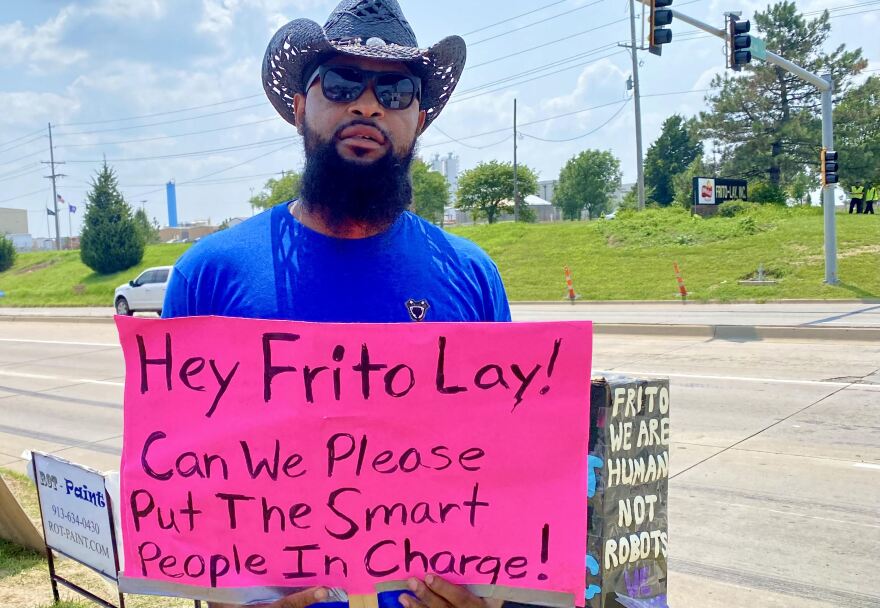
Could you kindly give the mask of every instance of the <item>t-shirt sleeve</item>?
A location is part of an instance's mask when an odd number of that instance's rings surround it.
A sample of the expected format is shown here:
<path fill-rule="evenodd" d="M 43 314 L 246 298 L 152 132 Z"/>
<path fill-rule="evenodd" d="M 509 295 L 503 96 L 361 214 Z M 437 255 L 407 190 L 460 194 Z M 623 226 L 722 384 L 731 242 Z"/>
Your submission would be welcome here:
<path fill-rule="evenodd" d="M 192 297 L 189 286 L 189 282 L 176 266 L 174 267 L 169 280 L 162 309 L 162 318 L 170 318 L 192 316 L 193 312 L 190 306 Z"/>
<path fill-rule="evenodd" d="M 511 313 L 507 296 L 502 280 L 496 266 L 492 263 L 492 267 L 491 284 L 490 284 L 492 303 L 492 318 L 488 320 L 502 322 L 511 322 Z"/>

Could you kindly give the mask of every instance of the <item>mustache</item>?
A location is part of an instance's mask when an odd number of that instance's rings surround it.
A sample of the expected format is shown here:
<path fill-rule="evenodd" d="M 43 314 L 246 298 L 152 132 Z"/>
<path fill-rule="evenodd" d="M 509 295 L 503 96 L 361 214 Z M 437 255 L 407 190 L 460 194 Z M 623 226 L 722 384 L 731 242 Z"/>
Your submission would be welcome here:
<path fill-rule="evenodd" d="M 375 122 L 364 118 L 357 118 L 359 119 L 354 119 L 338 127 L 334 133 L 333 138 L 335 140 L 340 138 L 343 131 L 348 128 L 357 125 L 367 126 L 376 129 L 382 134 L 386 141 L 391 144 L 393 149 L 394 140 L 388 132 Z"/>

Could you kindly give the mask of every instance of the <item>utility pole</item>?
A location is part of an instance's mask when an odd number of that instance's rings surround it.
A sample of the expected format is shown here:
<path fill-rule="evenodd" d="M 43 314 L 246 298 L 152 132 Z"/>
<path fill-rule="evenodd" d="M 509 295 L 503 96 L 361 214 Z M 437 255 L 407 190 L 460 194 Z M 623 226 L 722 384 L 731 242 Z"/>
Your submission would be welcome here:
<path fill-rule="evenodd" d="M 514 218 L 516 223 L 519 219 L 518 188 L 517 159 L 517 101 L 515 97 L 514 101 L 513 124 L 514 141 L 513 154 L 513 188 L 514 210 Z"/>
<path fill-rule="evenodd" d="M 45 177 L 52 180 L 52 184 L 53 200 L 56 236 L 56 249 L 60 251 L 61 249 L 60 233 L 58 211 L 58 204 L 56 183 L 56 179 L 65 175 L 55 173 L 55 164 L 66 164 L 62 162 L 55 163 L 54 158 L 54 151 L 53 144 L 51 123 L 48 123 L 48 128 L 50 147 L 50 162 L 40 161 L 44 164 L 49 164 L 51 169 L 51 175 Z"/>
<path fill-rule="evenodd" d="M 638 208 L 642 211 L 645 207 L 645 194 L 643 161 L 642 142 L 640 96 L 637 52 L 635 18 L 635 5 L 634 0 L 630 0 L 631 51 L 633 78 L 633 87 L 635 114 L 636 144 L 637 164 L 637 178 Z"/>
<path fill-rule="evenodd" d="M 816 87 L 821 92 L 822 114 L 822 145 L 828 149 L 833 149 L 833 114 L 832 102 L 833 82 L 830 75 L 819 76 L 776 54 L 765 50 L 765 61 L 781 68 Z M 834 184 L 829 184 L 822 187 L 824 227 L 825 283 L 833 285 L 839 282 L 837 274 L 836 220 L 834 204 Z M 720 29 L 675 10 L 670 9 L 675 18 L 727 41 L 728 45 L 732 43 L 729 32 L 725 29 Z"/>

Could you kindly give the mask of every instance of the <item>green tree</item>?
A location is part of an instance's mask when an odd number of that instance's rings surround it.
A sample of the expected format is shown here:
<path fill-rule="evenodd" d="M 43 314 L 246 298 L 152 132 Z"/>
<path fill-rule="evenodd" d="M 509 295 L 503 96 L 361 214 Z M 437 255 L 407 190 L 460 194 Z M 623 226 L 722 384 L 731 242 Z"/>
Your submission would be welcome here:
<path fill-rule="evenodd" d="M 99 274 L 111 274 L 134 266 L 141 262 L 144 252 L 144 242 L 143 237 L 133 219 L 131 209 L 119 192 L 115 172 L 105 163 L 92 182 L 90 190 L 87 195 L 87 206 L 81 238 L 80 256 L 83 263 Z"/>
<path fill-rule="evenodd" d="M 266 182 L 262 191 L 258 194 L 251 197 L 248 203 L 252 206 L 261 209 L 266 209 L 274 206 L 282 202 L 299 197 L 301 186 L 301 176 L 298 172 L 289 171 L 283 172 L 283 176 L 279 179 L 271 178 Z"/>
<path fill-rule="evenodd" d="M 693 178 L 703 176 L 710 175 L 709 168 L 704 164 L 702 155 L 698 155 L 688 166 L 686 170 L 673 176 L 673 204 L 676 206 L 690 209 L 693 203 Z"/>
<path fill-rule="evenodd" d="M 850 89 L 835 110 L 835 148 L 840 154 L 840 173 L 842 185 L 847 188 L 857 185 L 880 184 L 880 76 L 871 76 L 861 86 Z"/>
<path fill-rule="evenodd" d="M 469 211 L 476 217 L 485 217 L 490 224 L 496 222 L 502 213 L 513 211 L 514 174 L 512 163 L 493 161 L 481 163 L 473 169 L 463 172 L 459 179 L 456 208 Z M 525 165 L 518 165 L 517 174 L 518 198 L 523 202 L 526 196 L 536 194 L 538 187 L 537 173 Z"/>
<path fill-rule="evenodd" d="M 415 158 L 411 165 L 410 171 L 413 189 L 412 211 L 427 220 L 435 224 L 441 223 L 443 216 L 444 210 L 449 200 L 449 187 L 447 181 L 440 173 L 430 170 L 427 164 L 419 158 Z"/>
<path fill-rule="evenodd" d="M 568 160 L 561 172 L 558 185 L 555 189 L 553 203 L 562 210 L 564 219 L 575 220 L 580 219 L 581 211 L 587 209 L 590 218 L 595 218 L 610 210 L 611 196 L 621 185 L 620 161 L 610 151 L 586 150 Z"/>
<path fill-rule="evenodd" d="M 785 189 L 785 193 L 790 200 L 795 204 L 804 204 L 809 205 L 810 201 L 809 194 L 810 190 L 818 186 L 818 181 L 805 172 L 796 175 Z"/>
<path fill-rule="evenodd" d="M 0 234 L 0 272 L 6 271 L 14 264 L 16 256 L 16 252 L 11 240 L 5 237 L 5 235 Z"/>
<path fill-rule="evenodd" d="M 700 132 L 703 137 L 717 139 L 722 146 L 722 174 L 766 180 L 774 186 L 784 186 L 806 167 L 816 165 L 820 138 L 820 95 L 812 85 L 776 66 L 758 61 L 745 65 L 742 77 L 716 76 L 710 85 L 714 91 L 706 97 L 712 110 L 700 114 Z M 827 10 L 813 20 L 807 20 L 798 11 L 795 3 L 785 0 L 754 14 L 755 33 L 766 40 L 767 48 L 814 73 L 831 73 L 838 100 L 850 87 L 854 76 L 867 66 L 860 49 L 848 51 L 843 44 L 828 52 L 824 50 L 830 34 L 831 26 Z"/>
<path fill-rule="evenodd" d="M 695 133 L 693 120 L 687 121 L 680 115 L 674 114 L 664 121 L 660 135 L 649 148 L 645 160 L 645 187 L 653 192 L 651 199 L 661 206 L 668 206 L 673 202 L 674 192 L 672 177 L 686 170 L 689 164 L 701 153 L 702 145 Z"/>
<path fill-rule="evenodd" d="M 150 222 L 144 210 L 139 208 L 134 215 L 133 221 L 145 244 L 154 244 L 160 242 L 159 230 L 154 224 Z"/>

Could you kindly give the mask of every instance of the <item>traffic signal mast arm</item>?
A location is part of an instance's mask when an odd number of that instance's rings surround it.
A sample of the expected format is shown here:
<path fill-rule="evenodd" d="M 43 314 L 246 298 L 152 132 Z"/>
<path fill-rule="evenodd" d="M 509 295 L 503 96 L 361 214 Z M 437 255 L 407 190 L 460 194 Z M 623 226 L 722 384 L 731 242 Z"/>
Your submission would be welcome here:
<path fill-rule="evenodd" d="M 821 77 L 808 71 L 794 63 L 789 61 L 774 53 L 767 51 L 767 62 L 779 66 L 815 86 L 822 92 L 831 91 L 831 85 Z M 689 16 L 673 8 L 668 8 L 676 20 L 680 20 L 726 41 L 730 44 L 730 40 L 728 32 L 724 29 L 714 27 L 709 24 Z M 647 6 L 651 6 L 651 0 L 638 0 Z"/>
<path fill-rule="evenodd" d="M 766 62 L 780 67 L 818 88 L 822 95 L 822 147 L 829 151 L 834 150 L 833 139 L 832 100 L 833 82 L 830 73 L 822 76 L 814 74 L 774 53 L 766 51 Z M 834 183 L 823 184 L 822 192 L 824 217 L 825 284 L 838 284 L 837 267 L 836 225 L 834 194 Z M 728 31 L 717 28 L 669 7 L 674 18 L 727 41 L 728 45 L 732 44 Z M 648 6 L 652 6 L 652 0 L 638 0 Z M 825 169 L 823 161 L 821 169 Z"/>

